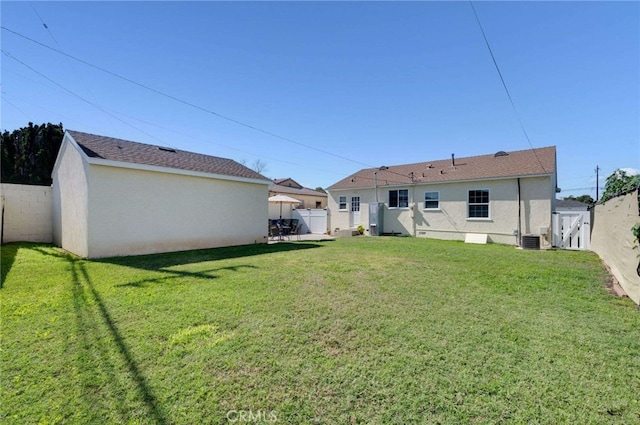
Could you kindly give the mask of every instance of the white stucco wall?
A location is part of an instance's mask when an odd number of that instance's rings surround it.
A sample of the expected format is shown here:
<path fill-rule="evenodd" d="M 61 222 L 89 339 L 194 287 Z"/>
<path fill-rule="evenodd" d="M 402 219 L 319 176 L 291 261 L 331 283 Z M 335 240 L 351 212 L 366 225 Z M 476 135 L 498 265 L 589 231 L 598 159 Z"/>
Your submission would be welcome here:
<path fill-rule="evenodd" d="M 518 244 L 514 232 L 518 227 L 518 196 L 517 179 L 489 180 L 473 182 L 456 182 L 379 188 L 378 199 L 386 205 L 383 214 L 383 232 L 399 232 L 403 234 L 443 239 L 463 240 L 466 233 L 488 233 L 490 241 L 508 244 Z M 555 192 L 555 184 L 552 177 L 543 177 L 520 178 L 521 208 L 521 234 L 540 234 L 540 227 L 551 227 L 552 200 Z M 374 189 L 365 189 L 331 191 L 328 198 L 330 213 L 330 229 L 348 229 L 350 225 L 350 211 L 338 211 L 339 196 L 347 196 L 347 209 L 350 209 L 350 200 L 352 196 L 361 196 L 361 223 L 368 228 L 368 203 L 375 201 Z M 467 203 L 468 191 L 474 189 L 488 189 L 490 193 L 490 219 L 467 219 Z M 408 189 L 410 208 L 388 208 L 389 190 Z M 436 191 L 440 193 L 440 210 L 424 210 L 424 193 Z M 542 240 L 543 246 L 551 246 L 548 240 Z"/>
<path fill-rule="evenodd" d="M 88 164 L 84 162 L 80 153 L 69 141 L 65 134 L 52 174 L 53 186 L 53 242 L 64 249 L 85 258 L 89 255 L 88 246 Z"/>
<path fill-rule="evenodd" d="M 2 183 L 0 187 L 0 194 L 4 211 L 2 241 L 7 242 L 22 241 L 51 243 L 53 239 L 52 220 L 52 191 L 50 186 L 23 185 Z"/>
<path fill-rule="evenodd" d="M 242 182 L 195 176 L 183 175 L 91 164 L 89 168 L 88 258 L 122 255 L 132 255 L 258 243 L 266 243 L 268 230 L 268 184 Z"/>

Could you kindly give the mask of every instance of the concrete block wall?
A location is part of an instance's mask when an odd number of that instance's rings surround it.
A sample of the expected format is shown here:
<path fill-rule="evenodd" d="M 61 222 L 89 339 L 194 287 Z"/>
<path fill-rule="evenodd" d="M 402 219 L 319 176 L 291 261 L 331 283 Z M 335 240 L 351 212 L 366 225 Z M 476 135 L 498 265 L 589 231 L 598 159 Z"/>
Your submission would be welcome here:
<path fill-rule="evenodd" d="M 51 186 L 37 186 L 0 183 L 0 192 L 4 213 L 2 224 L 2 243 L 18 241 L 41 242 L 50 243 L 53 239 L 53 221 L 52 190 Z"/>

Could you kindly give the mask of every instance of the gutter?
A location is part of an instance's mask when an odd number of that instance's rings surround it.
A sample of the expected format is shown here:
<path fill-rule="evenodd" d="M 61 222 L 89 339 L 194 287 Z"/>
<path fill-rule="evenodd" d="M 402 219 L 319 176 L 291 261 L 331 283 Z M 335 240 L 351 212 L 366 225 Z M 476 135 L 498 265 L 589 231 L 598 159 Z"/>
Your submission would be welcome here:
<path fill-rule="evenodd" d="M 519 175 L 499 177 L 477 178 L 453 180 L 433 181 L 413 181 L 415 182 L 408 181 L 404 183 L 399 183 L 379 185 L 380 188 L 393 188 L 397 187 L 399 188 L 414 185 L 414 186 L 429 185 L 435 185 L 455 183 L 460 183 L 484 181 L 510 180 L 514 178 L 520 179 L 523 178 L 550 177 L 554 174 L 552 173 L 545 173 L 543 174 Z M 331 187 L 327 188 L 327 192 L 334 191 L 344 191 L 366 189 L 370 189 L 373 187 L 369 185 L 365 186 L 358 186 L 342 188 L 337 188 Z"/>

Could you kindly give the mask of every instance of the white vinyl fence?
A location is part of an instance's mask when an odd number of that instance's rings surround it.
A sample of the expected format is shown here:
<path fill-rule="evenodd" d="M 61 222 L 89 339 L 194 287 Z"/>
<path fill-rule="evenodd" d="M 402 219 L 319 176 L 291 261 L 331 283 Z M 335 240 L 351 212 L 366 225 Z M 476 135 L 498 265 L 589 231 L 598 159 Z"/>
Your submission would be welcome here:
<path fill-rule="evenodd" d="M 590 220 L 591 215 L 589 211 L 563 211 L 553 213 L 553 246 L 559 248 L 577 250 L 588 250 L 590 247 L 590 237 L 591 233 Z"/>
<path fill-rule="evenodd" d="M 327 231 L 327 225 L 328 223 L 327 218 L 328 214 L 326 209 L 297 209 L 293 211 L 293 218 L 298 219 L 303 225 L 301 231 L 303 233 L 325 234 Z"/>

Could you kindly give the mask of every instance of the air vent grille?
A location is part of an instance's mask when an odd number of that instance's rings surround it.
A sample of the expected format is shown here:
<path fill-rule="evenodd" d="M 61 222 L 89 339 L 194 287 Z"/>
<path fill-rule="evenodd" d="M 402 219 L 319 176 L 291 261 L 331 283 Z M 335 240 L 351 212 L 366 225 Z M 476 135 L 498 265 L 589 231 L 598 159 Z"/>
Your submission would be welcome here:
<path fill-rule="evenodd" d="M 523 249 L 535 250 L 539 250 L 540 248 L 540 237 L 537 235 L 523 235 L 521 239 L 521 245 Z"/>

